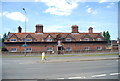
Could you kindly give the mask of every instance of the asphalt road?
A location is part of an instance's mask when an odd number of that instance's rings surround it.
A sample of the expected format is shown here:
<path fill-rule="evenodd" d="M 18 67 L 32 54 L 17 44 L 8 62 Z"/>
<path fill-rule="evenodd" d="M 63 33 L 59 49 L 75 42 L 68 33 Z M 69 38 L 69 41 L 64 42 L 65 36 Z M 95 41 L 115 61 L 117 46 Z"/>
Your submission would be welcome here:
<path fill-rule="evenodd" d="M 118 79 L 118 77 L 120 74 L 118 71 L 118 60 L 106 60 L 92 61 L 88 61 L 70 62 L 52 63 L 45 63 L 37 62 L 39 59 L 40 61 L 39 57 L 30 58 L 26 57 L 28 58 L 3 58 L 2 63 L 3 61 L 2 68 L 2 78 L 5 79 Z M 50 57 L 46 59 L 60 58 L 66 59 L 63 57 Z M 77 57 L 69 57 L 72 58 L 79 58 Z M 87 58 L 89 58 L 90 57 L 85 57 Z M 80 57 L 83 58 L 85 58 L 84 57 Z M 111 55 L 110 57 L 112 57 Z M 67 56 L 66 58 L 68 58 Z"/>

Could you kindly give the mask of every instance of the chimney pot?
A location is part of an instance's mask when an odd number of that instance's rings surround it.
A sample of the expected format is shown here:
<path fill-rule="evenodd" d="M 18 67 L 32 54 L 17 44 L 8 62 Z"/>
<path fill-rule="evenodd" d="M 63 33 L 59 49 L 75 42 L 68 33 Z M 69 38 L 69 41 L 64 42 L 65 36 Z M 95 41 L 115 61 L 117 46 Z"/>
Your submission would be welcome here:
<path fill-rule="evenodd" d="M 88 33 L 93 33 L 93 28 L 91 27 L 89 27 L 88 31 L 90 32 Z"/>
<path fill-rule="evenodd" d="M 19 25 L 18 29 L 18 33 L 21 33 L 22 31 L 22 29 Z"/>
<path fill-rule="evenodd" d="M 41 24 L 36 24 L 36 31 L 34 32 L 39 33 L 43 33 L 43 25 Z"/>
<path fill-rule="evenodd" d="M 72 27 L 72 33 L 79 33 L 78 29 L 78 25 L 72 25 L 71 29 Z"/>

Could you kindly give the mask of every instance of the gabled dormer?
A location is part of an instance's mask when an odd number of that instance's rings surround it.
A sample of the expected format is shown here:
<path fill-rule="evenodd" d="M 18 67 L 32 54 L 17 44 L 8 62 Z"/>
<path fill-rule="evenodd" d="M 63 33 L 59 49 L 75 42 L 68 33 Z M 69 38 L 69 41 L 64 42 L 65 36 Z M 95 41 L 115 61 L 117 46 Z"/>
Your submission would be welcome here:
<path fill-rule="evenodd" d="M 54 39 L 52 35 L 48 34 L 45 39 L 44 37 L 44 39 L 46 42 L 50 42 L 54 41 Z"/>
<path fill-rule="evenodd" d="M 76 39 L 74 38 L 69 34 L 67 34 L 65 38 L 64 37 L 65 41 L 74 41 Z"/>
<path fill-rule="evenodd" d="M 105 41 L 105 39 L 101 34 L 97 34 L 94 38 L 95 41 Z"/>
<path fill-rule="evenodd" d="M 84 35 L 79 39 L 82 41 L 92 41 L 93 39 L 90 35 L 86 34 Z"/>
<path fill-rule="evenodd" d="M 7 41 L 12 42 L 16 42 L 20 41 L 20 37 L 19 39 L 16 34 L 12 34 L 8 39 L 7 37 Z"/>
<path fill-rule="evenodd" d="M 36 38 L 32 37 L 31 34 L 27 34 L 29 35 L 26 35 L 23 39 L 24 42 L 26 39 L 26 42 L 30 42 L 37 41 Z"/>

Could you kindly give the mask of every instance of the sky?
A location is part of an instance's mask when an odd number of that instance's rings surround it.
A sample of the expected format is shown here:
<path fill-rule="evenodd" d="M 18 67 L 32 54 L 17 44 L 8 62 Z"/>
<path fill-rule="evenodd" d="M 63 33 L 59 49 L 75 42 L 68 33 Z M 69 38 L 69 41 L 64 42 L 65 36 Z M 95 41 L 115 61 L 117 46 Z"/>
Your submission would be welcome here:
<path fill-rule="evenodd" d="M 0 21 L 1 21 L 0 25 L 1 29 L 0 31 L 0 35 L 2 35 L 5 33 L 11 32 L 12 33 L 17 33 L 18 29 L 17 31 L 18 26 L 21 26 L 22 28 L 22 32 L 24 32 L 25 30 L 25 18 L 26 16 L 26 32 L 35 32 L 35 25 L 38 24 L 43 24 L 44 28 L 44 32 L 71 32 L 71 26 L 74 25 L 78 25 L 79 27 L 79 31 L 80 33 L 87 32 L 89 27 L 93 27 L 93 31 L 96 33 L 98 32 L 109 31 L 112 40 L 114 40 L 118 38 L 118 4 L 117 0 L 111 1 L 111 2 L 107 0 L 99 0 L 95 2 L 96 1 L 88 1 L 90 2 L 83 0 L 34 0 L 23 2 L 25 1 L 16 1 L 12 0 L 11 2 L 6 0 L 3 0 L 1 4 L 0 2 L 1 7 L 0 15 Z M 23 10 L 24 7 L 26 11 L 26 15 L 25 12 Z"/>

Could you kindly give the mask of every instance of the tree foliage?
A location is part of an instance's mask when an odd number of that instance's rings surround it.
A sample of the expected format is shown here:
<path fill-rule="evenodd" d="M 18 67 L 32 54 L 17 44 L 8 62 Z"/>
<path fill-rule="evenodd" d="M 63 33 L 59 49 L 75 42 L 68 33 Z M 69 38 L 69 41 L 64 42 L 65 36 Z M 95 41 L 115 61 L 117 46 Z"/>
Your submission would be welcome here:
<path fill-rule="evenodd" d="M 110 37 L 111 37 L 108 31 L 106 33 L 104 30 L 103 35 L 108 43 L 110 43 Z"/>

